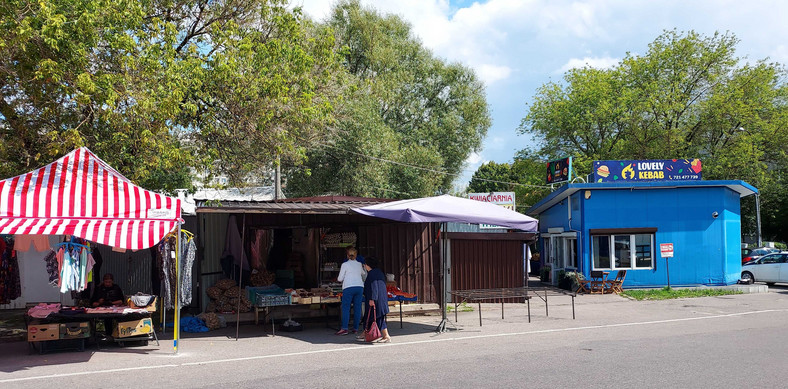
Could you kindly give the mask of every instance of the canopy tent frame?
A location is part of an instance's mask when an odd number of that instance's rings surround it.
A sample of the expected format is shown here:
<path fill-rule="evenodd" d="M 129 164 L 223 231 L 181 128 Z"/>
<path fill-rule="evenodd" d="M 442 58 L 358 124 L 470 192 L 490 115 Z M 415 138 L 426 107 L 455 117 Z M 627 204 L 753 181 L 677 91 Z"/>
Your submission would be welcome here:
<path fill-rule="evenodd" d="M 181 200 L 141 188 L 120 173 L 84 146 L 72 151 L 55 161 L 33 171 L 0 181 L 0 235 L 70 235 L 115 248 L 139 250 L 155 246 L 168 234 L 174 230 L 178 231 L 176 247 L 181 245 L 180 228 L 183 221 L 181 217 Z M 174 349 L 177 354 L 179 304 L 177 294 L 181 282 L 179 268 L 176 277 L 176 334 L 174 338 Z M 176 249 L 176 268 L 182 250 Z"/>

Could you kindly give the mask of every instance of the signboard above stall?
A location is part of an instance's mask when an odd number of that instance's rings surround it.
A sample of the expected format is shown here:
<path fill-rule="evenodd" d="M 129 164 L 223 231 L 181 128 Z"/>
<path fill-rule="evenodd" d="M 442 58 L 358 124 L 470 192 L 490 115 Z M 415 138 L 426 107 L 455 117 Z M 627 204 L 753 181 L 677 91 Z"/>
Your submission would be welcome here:
<path fill-rule="evenodd" d="M 468 198 L 472 200 L 493 203 L 509 209 L 513 211 L 516 210 L 515 201 L 515 192 L 490 192 L 488 193 L 469 193 Z M 508 228 L 500 226 L 485 224 L 480 224 L 479 229 L 495 229 Z"/>
<path fill-rule="evenodd" d="M 674 159 L 672 160 L 627 160 L 605 161 L 594 161 L 593 166 L 593 170 L 594 182 L 627 182 L 650 181 L 670 181 L 701 180 L 702 166 L 700 159 Z"/>
<path fill-rule="evenodd" d="M 547 163 L 547 168 L 546 183 L 551 184 L 570 181 L 572 174 L 572 156 L 553 161 Z"/>

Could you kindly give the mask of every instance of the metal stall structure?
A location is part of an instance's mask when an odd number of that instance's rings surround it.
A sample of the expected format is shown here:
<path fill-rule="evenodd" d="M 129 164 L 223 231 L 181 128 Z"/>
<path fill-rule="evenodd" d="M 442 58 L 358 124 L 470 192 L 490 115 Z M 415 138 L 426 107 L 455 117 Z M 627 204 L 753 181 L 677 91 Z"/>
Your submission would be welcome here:
<path fill-rule="evenodd" d="M 237 221 L 245 220 L 246 231 L 254 229 L 270 229 L 289 240 L 291 250 L 302 256 L 305 264 L 304 282 L 314 284 L 317 276 L 321 244 L 321 235 L 331 231 L 351 231 L 357 235 L 357 247 L 363 256 L 375 256 L 381 261 L 384 272 L 394 274 L 398 285 L 407 292 L 417 294 L 420 302 L 439 302 L 440 290 L 438 226 L 434 223 L 400 223 L 353 213 L 349 209 L 390 201 L 383 199 L 337 196 L 328 196 L 264 201 L 223 201 L 197 202 L 198 236 L 198 249 L 201 307 L 205 308 L 208 300 L 205 290 L 224 276 L 220 262 L 225 249 L 225 237 L 230 216 L 235 215 Z M 342 251 L 334 251 L 334 257 Z"/>
<path fill-rule="evenodd" d="M 450 241 L 451 263 L 450 270 L 451 290 L 469 290 L 499 288 L 511 288 L 524 286 L 524 243 L 530 242 L 535 239 L 536 233 L 485 233 L 463 232 L 451 232 L 446 235 Z M 505 299 L 504 302 L 522 302 L 522 299 Z M 500 300 L 489 301 L 499 304 Z"/>

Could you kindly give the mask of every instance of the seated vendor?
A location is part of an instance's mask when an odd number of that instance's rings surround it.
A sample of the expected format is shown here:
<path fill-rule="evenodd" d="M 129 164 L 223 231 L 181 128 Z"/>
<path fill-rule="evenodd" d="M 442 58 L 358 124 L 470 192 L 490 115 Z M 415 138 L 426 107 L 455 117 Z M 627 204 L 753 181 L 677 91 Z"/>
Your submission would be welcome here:
<path fill-rule="evenodd" d="M 93 307 L 104 306 L 119 306 L 123 304 L 124 300 L 124 296 L 120 287 L 114 283 L 114 278 L 112 274 L 108 273 L 104 275 L 102 283 L 96 287 L 93 295 L 91 301 Z"/>

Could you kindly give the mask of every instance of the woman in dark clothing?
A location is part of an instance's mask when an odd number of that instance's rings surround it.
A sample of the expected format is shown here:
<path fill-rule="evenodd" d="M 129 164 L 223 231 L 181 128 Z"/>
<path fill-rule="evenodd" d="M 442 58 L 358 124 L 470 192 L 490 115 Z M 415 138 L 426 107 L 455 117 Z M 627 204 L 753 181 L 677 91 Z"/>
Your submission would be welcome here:
<path fill-rule="evenodd" d="M 389 312 L 388 303 L 388 299 L 384 274 L 379 268 L 379 261 L 374 257 L 367 257 L 364 266 L 368 273 L 364 285 L 365 312 L 364 321 L 366 330 L 370 324 L 369 317 L 374 310 L 374 317 L 382 335 L 380 342 L 387 343 L 391 341 L 386 324 L 385 317 Z"/>

